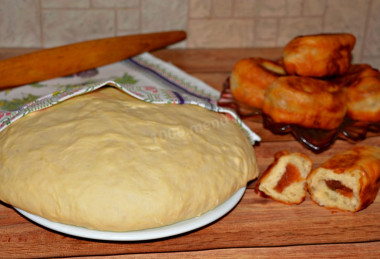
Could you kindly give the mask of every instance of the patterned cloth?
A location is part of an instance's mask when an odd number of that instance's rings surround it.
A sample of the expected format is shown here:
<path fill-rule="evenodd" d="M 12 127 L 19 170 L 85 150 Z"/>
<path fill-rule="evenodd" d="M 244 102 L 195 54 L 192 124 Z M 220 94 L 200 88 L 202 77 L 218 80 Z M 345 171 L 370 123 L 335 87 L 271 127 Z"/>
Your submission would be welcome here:
<path fill-rule="evenodd" d="M 148 53 L 144 53 L 140 55 L 126 60 L 69 76 L 36 83 L 0 92 L 0 131 L 19 118 L 31 112 L 42 109 L 63 101 L 74 96 L 89 92 L 97 89 L 106 85 L 110 85 L 116 87 L 129 94 L 141 100 L 154 103 L 162 103 L 191 104 L 200 106 L 213 111 L 226 113 L 233 117 L 249 138 L 253 144 L 261 139 L 257 135 L 248 128 L 233 111 L 216 105 L 218 99 L 220 95 L 218 91 L 199 80 L 189 75 L 176 67 L 157 58 Z"/>

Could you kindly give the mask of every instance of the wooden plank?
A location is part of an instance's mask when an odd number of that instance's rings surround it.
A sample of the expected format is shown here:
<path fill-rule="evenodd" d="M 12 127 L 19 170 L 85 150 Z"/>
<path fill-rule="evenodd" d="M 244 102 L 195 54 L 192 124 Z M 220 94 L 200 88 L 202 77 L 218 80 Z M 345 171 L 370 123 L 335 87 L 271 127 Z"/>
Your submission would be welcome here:
<path fill-rule="evenodd" d="M 199 251 L 183 252 L 161 253 L 157 253 L 126 255 L 118 255 L 104 257 L 109 259 L 128 258 L 147 258 L 157 259 L 166 258 L 164 259 L 179 258 L 187 259 L 194 258 L 236 258 L 238 254 L 240 258 L 260 258 L 264 259 L 281 258 L 326 258 L 324 259 L 333 258 L 379 258 L 380 242 L 370 242 L 366 243 L 344 244 L 311 245 L 279 247 L 257 248 L 240 248 L 224 249 Z M 85 259 L 94 257 L 79 257 Z"/>
<path fill-rule="evenodd" d="M 251 57 L 260 57 L 275 60 L 279 59 L 282 54 L 282 48 L 233 48 L 229 49 L 164 49 L 152 52 L 157 57 L 161 59 L 174 64 L 178 67 L 190 73 L 197 72 L 207 73 L 214 72 L 231 72 L 234 64 L 241 59 Z"/>
<path fill-rule="evenodd" d="M 333 244 L 342 243 L 380 241 L 380 200 L 378 199 L 367 209 L 357 213 L 348 213 L 328 210 L 318 206 L 307 198 L 301 205 L 289 206 L 261 197 L 255 193 L 253 189 L 247 189 L 243 199 L 236 208 L 227 215 L 213 224 L 190 233 L 156 241 L 140 242 L 112 242 L 92 241 L 79 238 L 74 238 L 45 229 L 34 224 L 23 218 L 12 209 L 4 206 L 0 206 L 0 220 L 1 244 L 0 257 L 21 257 L 26 254 L 31 257 L 48 256 L 46 257 L 119 254 L 188 251 L 211 249 L 279 246 L 320 244 L 329 243 Z"/>
<path fill-rule="evenodd" d="M 348 213 L 328 210 L 314 204 L 308 197 L 301 205 L 289 206 L 258 196 L 253 189 L 257 181 L 251 181 L 244 196 L 234 210 L 213 224 L 179 236 L 144 242 L 104 242 L 72 237 L 51 231 L 32 223 L 17 213 L 7 205 L 0 203 L 0 258 L 45 257 L 59 257 L 107 255 L 130 255 L 138 258 L 137 254 L 141 253 L 149 258 L 208 257 L 234 257 L 238 254 L 243 257 L 260 256 L 264 258 L 275 257 L 303 258 L 313 256 L 324 258 L 349 257 L 376 258 L 379 253 L 380 237 L 380 201 L 379 197 L 369 208 L 357 213 Z M 229 74 L 234 62 L 250 55 L 276 59 L 281 51 L 269 50 L 233 49 L 229 50 L 162 50 L 155 52 L 155 55 L 180 67 L 219 90 L 225 79 Z M 281 136 L 275 135 L 263 128 L 259 121 L 245 120 L 263 139 L 255 148 L 261 174 L 273 160 L 275 152 L 285 149 L 295 152 L 302 152 L 310 156 L 316 167 L 333 155 L 355 144 L 339 140 L 328 150 L 320 154 L 316 154 L 306 149 L 290 135 Z M 371 137 L 357 144 L 380 145 L 380 137 Z"/>

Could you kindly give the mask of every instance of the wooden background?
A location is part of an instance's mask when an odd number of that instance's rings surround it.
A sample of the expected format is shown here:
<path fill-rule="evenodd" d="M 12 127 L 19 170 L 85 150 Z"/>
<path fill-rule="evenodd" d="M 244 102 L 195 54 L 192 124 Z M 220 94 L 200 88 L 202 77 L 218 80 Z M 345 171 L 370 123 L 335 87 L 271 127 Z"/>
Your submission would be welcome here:
<path fill-rule="evenodd" d="M 97 255 L 106 255 L 112 258 L 124 258 L 128 256 L 135 258 L 171 258 L 220 257 L 235 258 L 239 257 L 282 258 L 335 258 L 339 257 L 362 258 L 380 258 L 380 200 L 378 199 L 366 209 L 356 213 L 340 212 L 319 207 L 308 198 L 300 205 L 286 205 L 261 197 L 254 192 L 255 180 L 248 184 L 247 191 L 238 205 L 224 217 L 209 225 L 182 235 L 156 240 L 140 242 L 109 242 L 88 240 L 65 235 L 46 229 L 31 222 L 20 215 L 12 208 L 2 203 L 0 205 L 0 258 L 45 257 L 77 257 L 86 258 Z M 158 57 L 170 62 L 219 90 L 235 64 L 239 59 L 251 56 L 256 56 L 275 59 L 281 56 L 281 49 L 225 49 L 189 50 L 162 50 L 152 53 Z M 274 153 L 284 149 L 294 152 L 302 152 L 310 156 L 316 167 L 334 154 L 350 147 L 356 143 L 339 140 L 327 151 L 317 155 L 306 149 L 290 135 L 281 136 L 275 135 L 264 129 L 260 123 L 248 121 L 247 123 L 264 139 L 255 147 L 260 173 L 272 162 Z M 0 59 L 31 50 L 18 50 L 0 49 Z M 373 135 L 359 144 L 380 145 L 380 137 Z"/>

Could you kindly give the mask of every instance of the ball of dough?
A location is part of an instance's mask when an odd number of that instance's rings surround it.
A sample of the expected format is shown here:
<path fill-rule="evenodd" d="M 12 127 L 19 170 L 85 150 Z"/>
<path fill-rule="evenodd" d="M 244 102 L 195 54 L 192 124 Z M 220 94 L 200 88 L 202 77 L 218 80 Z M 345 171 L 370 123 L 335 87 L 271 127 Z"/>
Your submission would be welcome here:
<path fill-rule="evenodd" d="M 99 230 L 116 231 L 127 231 L 159 227 L 198 216 L 214 208 L 225 201 L 249 181 L 257 177 L 258 172 L 253 147 L 247 137 L 235 122 L 218 113 L 193 105 L 155 104 L 140 101 L 112 87 L 73 98 L 46 109 L 31 113 L 11 124 L 0 133 L 0 162 L 0 199 L 10 205 L 53 221 Z"/>

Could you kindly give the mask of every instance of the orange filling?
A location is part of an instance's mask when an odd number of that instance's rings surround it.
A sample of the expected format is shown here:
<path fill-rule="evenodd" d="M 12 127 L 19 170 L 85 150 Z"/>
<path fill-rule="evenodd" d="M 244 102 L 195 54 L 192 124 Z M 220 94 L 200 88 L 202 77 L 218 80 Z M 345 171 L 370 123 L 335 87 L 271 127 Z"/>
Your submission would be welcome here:
<path fill-rule="evenodd" d="M 301 175 L 297 167 L 294 165 L 290 163 L 286 166 L 286 170 L 285 172 L 282 176 L 280 180 L 278 182 L 275 188 L 274 188 L 277 192 L 282 193 L 284 189 L 293 183 L 301 181 L 302 179 Z"/>
<path fill-rule="evenodd" d="M 353 195 L 353 190 L 344 185 L 339 181 L 335 180 L 325 180 L 326 185 L 332 190 L 335 191 L 339 192 L 340 194 L 349 198 L 351 198 Z"/>

